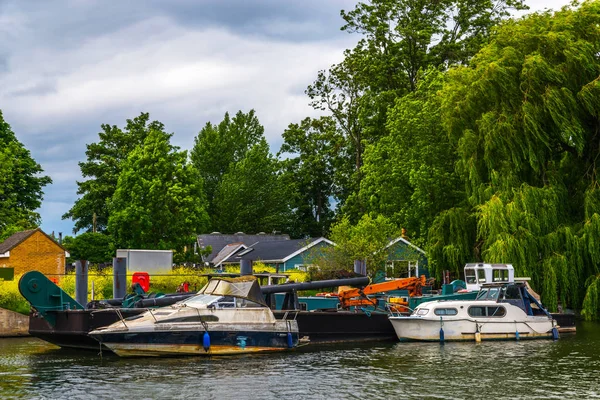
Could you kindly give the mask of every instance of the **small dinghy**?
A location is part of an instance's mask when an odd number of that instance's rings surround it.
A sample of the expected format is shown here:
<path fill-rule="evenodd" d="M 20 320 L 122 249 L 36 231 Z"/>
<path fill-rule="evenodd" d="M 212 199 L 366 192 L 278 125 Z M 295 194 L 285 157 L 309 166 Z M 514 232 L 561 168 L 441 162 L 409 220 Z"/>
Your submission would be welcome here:
<path fill-rule="evenodd" d="M 254 276 L 234 278 L 213 278 L 194 296 L 174 305 L 146 311 L 142 314 L 123 319 L 108 326 L 97 329 L 88 334 L 120 356 L 161 356 L 184 355 L 226 355 L 286 350 L 297 347 L 299 338 L 297 321 L 289 319 L 277 320 L 264 301 L 261 290 Z"/>

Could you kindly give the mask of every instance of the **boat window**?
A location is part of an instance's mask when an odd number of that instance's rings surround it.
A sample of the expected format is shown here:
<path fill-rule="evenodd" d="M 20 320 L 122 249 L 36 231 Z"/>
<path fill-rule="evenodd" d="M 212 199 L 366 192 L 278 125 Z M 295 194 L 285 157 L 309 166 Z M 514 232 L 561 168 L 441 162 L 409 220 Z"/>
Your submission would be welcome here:
<path fill-rule="evenodd" d="M 182 304 L 186 304 L 187 305 L 196 307 L 202 305 L 207 305 L 212 303 L 216 301 L 222 297 L 220 296 L 208 295 L 204 294 L 200 294 L 187 299 L 182 302 Z"/>
<path fill-rule="evenodd" d="M 476 298 L 476 300 L 497 300 L 500 293 L 500 288 L 496 287 L 490 287 L 492 288 L 481 289 L 478 294 Z"/>
<path fill-rule="evenodd" d="M 486 307 L 476 306 L 471 306 L 473 307 L 469 307 L 468 312 L 469 316 L 474 317 L 479 317 L 486 316 Z"/>
<path fill-rule="evenodd" d="M 252 308 L 265 307 L 263 306 L 250 300 L 242 298 L 235 298 L 236 306 L 236 307 L 241 308 Z"/>
<path fill-rule="evenodd" d="M 487 298 L 489 289 L 480 289 L 479 293 L 477 295 L 476 300 L 480 300 L 485 299 Z"/>
<path fill-rule="evenodd" d="M 429 311 L 429 309 L 425 308 L 422 308 L 415 310 L 415 313 L 418 315 L 426 315 Z"/>
<path fill-rule="evenodd" d="M 478 282 L 481 283 L 485 283 L 486 281 L 485 270 L 483 269 L 478 269 L 477 272 Z"/>
<path fill-rule="evenodd" d="M 465 279 L 467 284 L 475 284 L 476 282 L 476 277 L 475 270 L 471 268 L 465 268 Z"/>
<path fill-rule="evenodd" d="M 236 306 L 235 298 L 231 296 L 224 296 L 218 300 L 217 304 L 216 304 L 218 308 L 235 308 Z"/>
<path fill-rule="evenodd" d="M 518 287 L 513 285 L 506 286 L 505 299 L 510 300 L 520 300 L 521 298 L 520 292 Z"/>
<path fill-rule="evenodd" d="M 487 307 L 487 316 L 490 317 L 503 317 L 506 315 L 506 311 L 504 307 L 499 306 L 497 307 Z"/>
<path fill-rule="evenodd" d="M 437 315 L 457 315 L 458 312 L 457 309 L 453 308 L 438 308 L 434 310 L 434 313 Z"/>
<path fill-rule="evenodd" d="M 508 270 L 506 269 L 494 269 L 492 270 L 493 274 L 493 282 L 508 282 L 509 278 L 508 277 Z"/>
<path fill-rule="evenodd" d="M 506 311 L 504 307 L 500 306 L 492 306 L 488 307 L 480 306 L 471 306 L 468 310 L 469 316 L 474 317 L 503 317 L 506 315 Z"/>

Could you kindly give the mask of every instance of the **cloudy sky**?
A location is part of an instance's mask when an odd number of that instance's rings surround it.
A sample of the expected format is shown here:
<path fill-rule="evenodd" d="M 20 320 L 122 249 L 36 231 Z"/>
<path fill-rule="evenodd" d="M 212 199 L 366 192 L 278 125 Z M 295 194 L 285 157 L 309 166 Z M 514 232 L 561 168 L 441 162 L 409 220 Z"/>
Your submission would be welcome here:
<path fill-rule="evenodd" d="M 319 71 L 342 59 L 344 49 L 353 47 L 359 37 L 338 30 L 342 23 L 338 11 L 353 9 L 356 0 L 162 0 L 128 1 L 80 0 L 46 1 L 0 0 L 0 108 L 19 139 L 54 180 L 46 189 L 41 212 L 43 231 L 71 234 L 73 222 L 61 220 L 61 215 L 69 210 L 76 198 L 76 181 L 82 178 L 77 163 L 85 159 L 85 145 L 97 141 L 101 123 L 123 126 L 126 119 L 134 117 L 143 111 L 165 124 L 168 131 L 175 133 L 173 143 L 184 149 L 191 148 L 195 136 L 207 121 L 218 123 L 225 112 L 256 110 L 272 149 L 276 152 L 281 143 L 281 134 L 286 126 L 313 113 L 303 92 Z M 529 0 L 530 9 L 558 8 L 567 4 L 568 0 Z"/>

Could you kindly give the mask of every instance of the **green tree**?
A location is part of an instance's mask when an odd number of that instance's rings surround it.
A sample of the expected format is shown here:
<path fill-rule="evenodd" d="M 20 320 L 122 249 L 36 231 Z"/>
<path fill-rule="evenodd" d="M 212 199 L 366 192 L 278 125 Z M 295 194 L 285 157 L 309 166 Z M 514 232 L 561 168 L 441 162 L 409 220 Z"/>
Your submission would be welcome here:
<path fill-rule="evenodd" d="M 160 129 L 151 128 L 142 145 L 135 148 L 123 163 L 114 194 L 108 205 L 109 216 L 108 229 L 117 248 L 164 249 L 180 250 L 195 240 L 195 234 L 206 230 L 208 226 L 208 218 L 201 177 L 195 168 L 187 162 L 187 153 L 170 144 L 171 135 Z"/>
<path fill-rule="evenodd" d="M 398 228 L 384 216 L 380 215 L 374 218 L 367 214 L 361 217 L 357 224 L 352 224 L 349 218 L 345 216 L 338 222 L 332 225 L 330 239 L 337 245 L 321 249 L 316 253 L 310 255 L 312 264 L 319 265 L 322 269 L 335 271 L 344 270 L 352 270 L 355 260 L 366 260 L 368 274 L 373 274 L 378 270 L 385 269 L 385 263 L 390 255 L 387 247 L 391 239 L 400 236 Z"/>
<path fill-rule="evenodd" d="M 317 237 L 326 235 L 333 220 L 334 214 L 330 200 L 335 195 L 334 176 L 336 169 L 334 163 L 337 151 L 341 148 L 339 135 L 336 134 L 335 123 L 330 117 L 324 117 L 317 119 L 306 118 L 299 124 L 290 124 L 283 134 L 284 141 L 277 156 L 287 155 L 291 157 L 282 160 L 283 180 L 291 193 L 292 225 L 289 232 L 292 237 Z"/>
<path fill-rule="evenodd" d="M 546 305 L 554 311 L 558 302 L 573 307 L 581 306 L 587 281 L 592 291 L 597 287 L 588 278 L 599 274 L 600 244 L 597 239 L 600 228 L 600 197 L 597 156 L 600 151 L 600 60 L 597 56 L 600 52 L 600 1 L 587 1 L 578 8 L 568 8 L 555 13 L 545 12 L 502 23 L 490 43 L 475 56 L 469 65 L 450 71 L 442 96 L 442 120 L 458 152 L 457 170 L 466 186 L 468 205 L 460 213 L 475 221 L 471 248 L 475 256 L 490 262 L 509 262 L 514 264 L 518 275 L 531 276 Z M 441 245 L 462 249 L 465 236 L 460 232 L 450 233 Z M 433 223 L 433 237 L 442 238 L 441 231 L 452 231 L 444 223 Z"/>
<path fill-rule="evenodd" d="M 432 68 L 419 82 L 416 90 L 412 93 L 397 99 L 395 106 L 389 112 L 387 127 L 390 133 L 365 150 L 364 176 L 360 193 L 363 202 L 371 212 L 384 215 L 397 225 L 406 228 L 414 242 L 422 245 L 426 242 L 428 229 L 437 215 L 442 211 L 464 202 L 465 197 L 461 182 L 454 169 L 454 164 L 457 158 L 456 147 L 450 142 L 441 122 L 440 108 L 441 98 L 438 93 L 444 82 L 444 74 Z"/>
<path fill-rule="evenodd" d="M 213 216 L 216 208 L 215 197 L 219 184 L 232 165 L 242 160 L 250 148 L 264 139 L 264 128 L 259 121 L 253 109 L 246 113 L 239 111 L 232 119 L 227 112 L 223 120 L 218 125 L 214 125 L 209 122 L 204 126 L 195 139 L 193 148 L 190 153 L 191 160 L 203 179 L 208 203 L 209 214 Z"/>
<path fill-rule="evenodd" d="M 40 165 L 31 156 L 30 152 L 16 137 L 10 126 L 4 119 L 0 110 L 0 235 L 4 232 L 15 232 L 21 230 L 35 228 L 40 222 L 40 216 L 35 210 L 40 207 L 43 197 L 43 188 L 52 182 L 51 177 L 40 175 L 44 172 Z"/>
<path fill-rule="evenodd" d="M 111 239 L 107 234 L 87 232 L 74 237 L 66 236 L 63 241 L 63 245 L 68 251 L 72 260 L 86 260 L 93 264 L 103 263 L 111 261 L 114 255 L 110 241 Z"/>
<path fill-rule="evenodd" d="M 347 162 L 353 162 L 353 171 L 344 174 L 345 180 L 339 185 L 348 188 L 339 200 L 344 212 L 355 220 L 368 209 L 359 193 L 364 175 L 362 171 L 364 148 L 387 134 L 386 124 L 388 111 L 396 99 L 416 90 L 419 71 L 431 68 L 445 68 L 449 65 L 466 62 L 486 43 L 490 29 L 509 13 L 509 9 L 526 9 L 522 0 L 446 0 L 440 1 L 420 0 L 372 0 L 368 2 L 359 2 L 353 10 L 340 12 L 346 23 L 341 30 L 362 35 L 356 47 L 346 52 L 344 60 L 327 71 L 320 71 L 315 82 L 306 89 L 313 107 L 330 112 L 337 122 L 339 131 L 347 140 L 348 150 L 339 155 L 351 157 Z"/>
<path fill-rule="evenodd" d="M 104 232 L 107 226 L 109 215 L 107 203 L 113 196 L 122 167 L 123 163 L 134 149 L 143 143 L 150 130 L 164 130 L 164 125 L 157 121 L 150 122 L 149 113 L 141 113 L 137 118 L 127 120 L 125 128 L 121 129 L 115 125 L 102 124 L 102 130 L 99 134 L 99 142 L 87 145 L 86 155 L 87 161 L 78 163 L 85 181 L 77 182 L 78 188 L 77 194 L 82 196 L 76 200 L 72 208 L 61 217 L 64 219 L 70 218 L 74 220 L 74 233 L 83 230 L 89 231 Z"/>
<path fill-rule="evenodd" d="M 224 174 L 215 194 L 215 205 L 214 226 L 218 231 L 230 233 L 241 231 L 250 233 L 275 231 L 286 231 L 289 224 L 288 192 L 278 172 L 279 168 L 278 161 L 270 154 L 268 145 L 265 139 L 262 139 L 247 152 L 243 159 L 236 163 L 232 163 L 228 172 Z"/>

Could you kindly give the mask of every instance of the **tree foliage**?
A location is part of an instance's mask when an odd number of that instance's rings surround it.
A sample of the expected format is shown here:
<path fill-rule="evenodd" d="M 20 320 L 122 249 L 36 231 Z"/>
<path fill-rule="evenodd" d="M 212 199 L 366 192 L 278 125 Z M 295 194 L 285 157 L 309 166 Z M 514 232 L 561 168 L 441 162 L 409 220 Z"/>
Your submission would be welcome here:
<path fill-rule="evenodd" d="M 161 125 L 150 129 L 142 145 L 135 148 L 123 163 L 114 194 L 108 205 L 109 216 L 108 229 L 117 248 L 160 249 L 170 249 L 179 250 L 195 240 L 195 234 L 206 230 L 208 226 L 208 216 L 206 210 L 206 202 L 200 175 L 194 167 L 187 162 L 187 153 L 170 144 L 170 139 L 172 135 L 164 132 Z"/>
<path fill-rule="evenodd" d="M 326 235 L 333 220 L 334 212 L 330 199 L 336 195 L 335 176 L 337 169 L 335 164 L 337 153 L 342 147 L 341 138 L 336 133 L 334 121 L 328 117 L 322 117 L 318 119 L 305 118 L 300 124 L 290 124 L 283 134 L 284 141 L 277 156 L 290 155 L 280 163 L 283 171 L 282 181 L 289 189 L 291 195 L 290 204 L 293 214 L 289 233 L 293 237 L 318 237 Z"/>
<path fill-rule="evenodd" d="M 206 194 L 208 201 L 208 211 L 212 217 L 216 211 L 215 198 L 219 184 L 232 165 L 241 161 L 252 147 L 264 140 L 264 128 L 260 123 L 253 109 L 246 114 L 239 110 L 232 119 L 226 112 L 223 120 L 216 126 L 209 122 L 204 126 L 195 139 L 190 155 L 192 162 L 204 180 Z M 217 226 L 213 224 L 213 230 L 218 230 Z"/>
<path fill-rule="evenodd" d="M 40 215 L 35 210 L 40 207 L 43 197 L 43 188 L 52 182 L 51 177 L 40 175 L 44 172 L 40 165 L 32 158 L 29 150 L 19 141 L 9 125 L 4 119 L 0 110 L 0 236 L 4 233 L 11 234 L 17 231 L 34 228 L 40 223 Z"/>
<path fill-rule="evenodd" d="M 331 226 L 330 238 L 337 245 L 320 249 L 318 252 L 310 255 L 310 262 L 326 270 L 351 270 L 355 260 L 366 261 L 368 273 L 372 274 L 376 271 L 385 268 L 385 263 L 389 255 L 388 245 L 391 239 L 400 236 L 398 228 L 381 214 L 375 218 L 366 214 L 354 225 L 345 215 L 341 220 Z"/>
<path fill-rule="evenodd" d="M 86 232 L 74 237 L 66 236 L 63 241 L 63 245 L 68 251 L 72 260 L 86 260 L 93 264 L 103 263 L 111 261 L 114 254 L 111 250 L 110 239 L 108 235 L 101 233 Z"/>
<path fill-rule="evenodd" d="M 587 277 L 597 275 L 600 258 L 600 247 L 595 239 L 600 231 L 600 211 L 597 155 L 600 150 L 600 109 L 599 105 L 600 77 L 600 2 L 584 2 L 579 8 L 530 15 L 520 20 L 507 21 L 498 28 L 491 42 L 475 56 L 469 66 L 460 67 L 448 72 L 448 82 L 442 93 L 442 121 L 459 153 L 456 168 L 465 185 L 469 208 L 463 209 L 476 219 L 476 240 L 472 247 L 476 255 L 490 262 L 509 262 L 515 265 L 518 275 L 531 276 L 549 309 L 556 309 L 558 302 L 575 307 L 581 306 L 585 291 L 584 284 Z M 464 250 L 461 235 L 450 234 L 443 245 Z M 444 226 L 438 220 L 434 227 Z"/>
<path fill-rule="evenodd" d="M 270 153 L 267 141 L 263 138 L 249 150 L 239 162 L 232 164 L 219 183 L 215 196 L 215 209 L 213 226 L 221 232 L 233 233 L 239 231 L 251 233 L 259 232 L 286 231 L 289 224 L 288 201 L 289 194 L 281 179 L 278 162 Z"/>
<path fill-rule="evenodd" d="M 114 194 L 123 163 L 134 149 L 143 143 L 150 130 L 164 130 L 164 125 L 157 121 L 150 122 L 149 113 L 141 113 L 137 118 L 127 120 L 124 130 L 114 125 L 105 124 L 101 126 L 102 130 L 99 134 L 99 142 L 87 145 L 86 155 L 87 161 L 78 163 L 85 181 L 77 182 L 78 188 L 77 194 L 82 196 L 78 199 L 70 210 L 61 217 L 64 219 L 70 218 L 75 221 L 74 234 L 80 230 L 93 231 L 104 232 L 107 226 L 109 215 L 107 204 Z"/>
<path fill-rule="evenodd" d="M 360 192 L 363 178 L 368 172 L 362 170 L 364 149 L 370 144 L 376 143 L 387 134 L 388 111 L 394 104 L 396 99 L 416 90 L 419 71 L 423 71 L 429 68 L 444 68 L 455 63 L 465 63 L 487 42 L 489 32 L 495 24 L 508 15 L 510 9 L 526 9 L 522 0 L 446 0 L 440 1 L 418 0 L 372 0 L 368 2 L 359 2 L 353 10 L 340 13 L 345 21 L 342 30 L 363 35 L 354 49 L 346 51 L 344 60 L 327 71 L 320 71 L 315 82 L 306 89 L 314 108 L 329 111 L 336 122 L 339 132 L 346 140 L 346 151 L 338 153 L 345 162 L 344 174 L 337 174 L 341 179 L 338 186 L 345 188 L 339 198 L 341 209 L 355 221 L 364 213 L 370 211 Z"/>
<path fill-rule="evenodd" d="M 444 82 L 444 74 L 432 68 L 422 78 L 415 91 L 398 99 L 389 113 L 387 125 L 389 133 L 374 144 L 368 146 L 365 152 L 363 171 L 365 175 L 361 187 L 362 202 L 372 212 L 384 215 L 397 225 L 407 229 L 413 241 L 419 244 L 424 244 L 427 237 L 427 231 L 438 214 L 464 201 L 464 193 L 458 176 L 455 172 L 456 148 L 449 140 L 441 124 L 440 106 L 441 98 L 439 94 Z"/>

